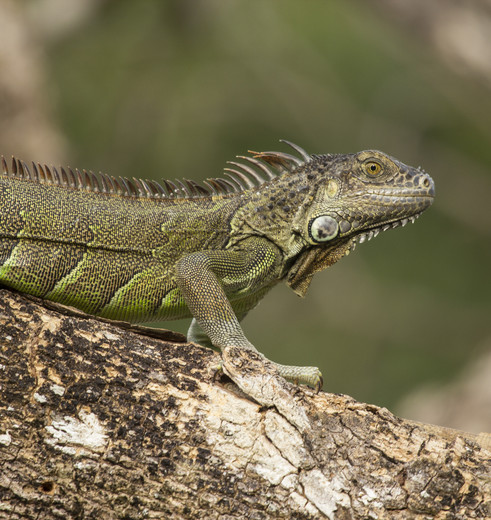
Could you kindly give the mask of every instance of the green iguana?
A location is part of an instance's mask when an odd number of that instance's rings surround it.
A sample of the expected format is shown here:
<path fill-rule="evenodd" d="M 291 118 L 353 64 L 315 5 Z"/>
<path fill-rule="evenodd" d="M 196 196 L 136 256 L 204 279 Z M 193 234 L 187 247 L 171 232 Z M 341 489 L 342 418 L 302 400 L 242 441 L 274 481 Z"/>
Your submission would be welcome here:
<path fill-rule="evenodd" d="M 297 145 L 283 141 L 294 149 L 296 155 L 280 152 L 254 152 L 225 168 L 225 178 L 211 178 L 200 184 L 191 180 L 158 182 L 151 180 L 119 178 L 91 172 L 27 164 L 13 157 L 11 169 L 3 158 L 0 174 L 0 284 L 48 300 L 75 307 L 87 313 L 111 319 L 139 322 L 193 317 L 188 334 L 189 340 L 223 349 L 230 346 L 255 350 L 238 323 L 274 285 L 283 280 L 299 295 L 304 296 L 315 273 L 329 266 L 354 249 L 355 244 L 372 238 L 382 230 L 402 226 L 418 217 L 434 200 L 434 182 L 424 171 L 407 166 L 379 151 L 366 151 L 344 155 L 310 155 Z M 322 387 L 322 376 L 317 368 L 274 365 L 286 380 Z"/>

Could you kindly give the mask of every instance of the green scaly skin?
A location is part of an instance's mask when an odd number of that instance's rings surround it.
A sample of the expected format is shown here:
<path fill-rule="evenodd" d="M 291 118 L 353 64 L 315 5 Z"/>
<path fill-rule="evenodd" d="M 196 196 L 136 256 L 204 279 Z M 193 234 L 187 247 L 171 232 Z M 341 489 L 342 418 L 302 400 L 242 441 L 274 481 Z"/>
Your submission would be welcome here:
<path fill-rule="evenodd" d="M 262 152 L 225 170 L 232 180 L 210 179 L 201 186 L 192 182 L 179 186 L 167 183 L 164 188 L 150 181 L 129 181 L 91 173 L 27 165 L 14 159 L 10 170 L 4 161 L 0 175 L 0 284 L 49 300 L 76 307 L 88 313 L 111 319 L 139 322 L 194 317 L 187 338 L 221 349 L 230 346 L 256 350 L 244 334 L 239 322 L 275 284 L 283 280 L 299 295 L 304 296 L 315 273 L 331 265 L 352 250 L 356 242 L 376 235 L 381 230 L 406 224 L 431 205 L 434 195 L 434 182 L 425 172 L 405 165 L 381 152 L 369 151 L 345 155 L 309 155 L 298 146 L 288 143 L 301 157 L 279 152 Z M 280 374 L 288 380 L 321 388 L 323 378 L 317 367 L 294 367 L 275 364 Z"/>

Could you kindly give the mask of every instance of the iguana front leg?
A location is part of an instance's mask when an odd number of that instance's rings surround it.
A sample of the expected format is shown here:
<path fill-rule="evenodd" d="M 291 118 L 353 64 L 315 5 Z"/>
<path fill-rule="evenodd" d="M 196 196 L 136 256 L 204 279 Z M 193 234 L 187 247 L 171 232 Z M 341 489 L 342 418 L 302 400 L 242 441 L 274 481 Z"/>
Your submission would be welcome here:
<path fill-rule="evenodd" d="M 206 335 L 214 346 L 222 350 L 227 347 L 237 347 L 258 352 L 247 339 L 229 300 L 227 294 L 236 299 L 246 300 L 244 306 L 252 308 L 258 300 L 257 294 L 279 277 L 280 254 L 276 246 L 264 239 L 249 239 L 242 250 L 208 250 L 192 253 L 181 258 L 176 265 L 176 279 L 184 299 L 196 321 L 191 327 L 188 339 L 201 341 L 206 340 L 202 333 Z M 289 381 L 308 384 L 320 389 L 322 383 L 322 375 L 317 367 L 302 367 L 281 365 L 273 363 L 279 374 Z"/>
<path fill-rule="evenodd" d="M 309 367 L 286 365 L 279 364 L 271 361 L 280 375 L 290 382 L 297 384 L 307 384 L 314 387 L 317 391 L 321 389 L 323 382 L 322 375 L 317 367 Z M 204 333 L 195 318 L 193 318 L 187 333 L 187 340 L 210 348 L 215 348 L 207 334 Z M 245 316 L 245 314 L 238 317 L 239 323 Z"/>
<path fill-rule="evenodd" d="M 187 332 L 187 338 L 189 342 L 193 342 L 212 349 L 216 349 L 208 336 L 201 328 L 195 318 L 193 318 Z M 247 313 L 240 314 L 239 316 L 236 312 L 236 316 L 239 322 L 241 322 Z"/>

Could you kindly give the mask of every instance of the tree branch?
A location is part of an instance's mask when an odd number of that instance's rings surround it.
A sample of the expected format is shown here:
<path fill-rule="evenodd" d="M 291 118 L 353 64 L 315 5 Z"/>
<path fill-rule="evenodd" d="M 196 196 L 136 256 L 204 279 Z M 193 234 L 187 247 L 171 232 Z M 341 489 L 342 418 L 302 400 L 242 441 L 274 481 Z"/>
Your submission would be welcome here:
<path fill-rule="evenodd" d="M 46 307 L 6 290 L 0 290 L 0 518 L 18 519 L 85 518 L 101 519 L 124 518 L 225 518 L 436 519 L 490 518 L 490 453 L 477 436 L 399 419 L 387 410 L 357 402 L 346 396 L 323 393 L 316 395 L 310 390 L 287 385 L 292 399 L 304 411 L 310 426 L 302 431 L 275 407 L 265 408 L 245 397 L 225 375 L 217 382 L 214 374 L 221 358 L 214 352 L 186 342 L 173 332 L 165 340 L 143 335 L 136 327 L 130 330 L 76 313 L 69 315 Z"/>

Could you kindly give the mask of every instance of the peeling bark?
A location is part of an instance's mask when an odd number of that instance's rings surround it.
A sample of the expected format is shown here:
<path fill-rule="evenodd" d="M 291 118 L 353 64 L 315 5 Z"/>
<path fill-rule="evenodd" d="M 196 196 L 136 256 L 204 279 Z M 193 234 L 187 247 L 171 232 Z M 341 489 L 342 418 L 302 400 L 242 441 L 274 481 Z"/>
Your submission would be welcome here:
<path fill-rule="evenodd" d="M 315 395 L 311 390 L 288 385 L 290 397 L 307 418 L 307 427 L 300 427 L 276 407 L 262 407 L 241 394 L 225 375 L 219 382 L 214 375 L 221 360 L 216 353 L 186 342 L 173 332 L 167 340 L 146 336 L 134 328 L 127 329 L 78 314 L 66 315 L 4 289 L 0 294 L 0 518 L 18 519 L 215 518 L 446 519 L 489 518 L 491 514 L 491 452 L 484 446 L 486 438 L 395 418 L 388 410 L 357 402 L 346 396 L 323 393 Z"/>

